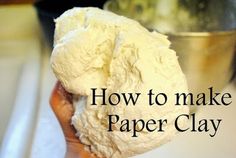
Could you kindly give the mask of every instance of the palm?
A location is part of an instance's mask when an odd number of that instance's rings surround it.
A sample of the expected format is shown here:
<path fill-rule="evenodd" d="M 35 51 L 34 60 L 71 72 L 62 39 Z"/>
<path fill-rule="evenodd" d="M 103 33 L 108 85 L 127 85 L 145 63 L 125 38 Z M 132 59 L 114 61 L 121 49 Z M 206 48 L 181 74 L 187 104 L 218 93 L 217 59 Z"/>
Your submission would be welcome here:
<path fill-rule="evenodd" d="M 94 155 L 89 152 L 85 150 L 84 151 L 84 146 L 80 141 L 75 135 L 75 131 L 76 132 L 74 128 L 71 124 L 71 118 L 74 112 L 74 110 L 72 104 L 72 95 L 65 91 L 64 89 L 59 82 L 57 82 L 51 96 L 50 101 L 51 106 L 62 128 L 65 138 L 67 145 L 67 157 L 79 157 L 84 158 L 91 157 L 95 157 Z"/>

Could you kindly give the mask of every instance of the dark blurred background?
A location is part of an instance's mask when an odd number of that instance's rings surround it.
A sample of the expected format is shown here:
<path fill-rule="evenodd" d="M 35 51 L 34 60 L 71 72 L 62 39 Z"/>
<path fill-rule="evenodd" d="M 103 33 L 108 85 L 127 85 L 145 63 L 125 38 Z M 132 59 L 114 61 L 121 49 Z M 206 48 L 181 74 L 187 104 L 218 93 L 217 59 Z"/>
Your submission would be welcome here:
<path fill-rule="evenodd" d="M 92 6 L 102 8 L 106 0 L 96 0 L 98 1 L 92 0 L 43 0 L 35 2 L 35 6 L 38 12 L 38 16 L 46 35 L 46 38 L 51 46 L 52 46 L 53 42 L 54 24 L 53 19 L 57 18 L 60 15 L 66 10 L 70 9 L 74 7 L 79 7 L 77 6 L 83 7 Z"/>

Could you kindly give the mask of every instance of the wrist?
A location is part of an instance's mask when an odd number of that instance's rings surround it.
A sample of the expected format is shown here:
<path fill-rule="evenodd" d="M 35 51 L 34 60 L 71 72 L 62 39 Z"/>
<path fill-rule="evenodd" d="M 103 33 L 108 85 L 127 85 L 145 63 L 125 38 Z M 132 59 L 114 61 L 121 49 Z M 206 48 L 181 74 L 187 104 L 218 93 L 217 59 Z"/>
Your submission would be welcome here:
<path fill-rule="evenodd" d="M 83 148 L 84 147 L 80 144 L 75 143 L 71 142 L 69 143 L 67 143 L 66 148 L 66 156 L 64 157 L 69 158 L 77 158 L 81 157 L 80 154 L 80 152 Z"/>
<path fill-rule="evenodd" d="M 67 142 L 67 145 L 66 158 L 96 158 L 96 156 L 92 153 L 86 150 L 84 145 L 80 143 L 76 142 Z"/>

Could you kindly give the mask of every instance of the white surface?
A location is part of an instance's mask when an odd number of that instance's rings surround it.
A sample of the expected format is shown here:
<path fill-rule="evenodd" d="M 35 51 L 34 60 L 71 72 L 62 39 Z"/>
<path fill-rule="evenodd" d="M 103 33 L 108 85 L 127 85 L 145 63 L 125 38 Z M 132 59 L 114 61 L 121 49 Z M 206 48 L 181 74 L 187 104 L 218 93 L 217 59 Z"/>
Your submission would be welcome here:
<path fill-rule="evenodd" d="M 19 49 L 18 50 L 23 53 L 21 54 L 17 54 L 14 47 L 14 49 L 12 49 L 12 44 L 14 43 L 15 48 L 19 48 L 22 43 L 20 42 L 13 42 L 0 40 L 0 70 L 1 74 L 0 81 L 1 85 L 0 96 L 0 140 L 1 143 L 11 112 L 14 104 L 14 100 L 16 95 L 16 89 L 18 81 L 19 78 L 21 73 L 23 64 L 26 56 L 24 52 L 26 52 Z M 25 44 L 24 41 L 23 44 Z"/>
<path fill-rule="evenodd" d="M 0 6 L 0 18 L 1 22 L 0 29 L 0 71 L 1 75 L 0 80 L 1 85 L 0 98 L 0 140 L 1 144 L 0 155 L 1 158 L 24 158 L 29 151 L 32 139 L 32 135 L 34 130 L 35 114 L 37 108 L 38 86 L 40 79 L 40 60 L 41 46 L 39 36 L 39 28 L 35 13 L 32 7 L 26 6 L 12 6 L 6 7 Z"/>
<path fill-rule="evenodd" d="M 37 109 L 38 90 L 39 86 L 40 76 L 40 50 L 37 45 L 33 45 L 31 40 L 31 45 L 33 49 L 31 51 L 28 55 L 24 64 L 22 70 L 18 84 L 14 106 L 12 112 L 11 117 L 8 123 L 2 144 L 1 153 L 1 158 L 24 158 L 29 150 L 31 143 L 31 138 L 33 133 L 35 117 Z"/>
<path fill-rule="evenodd" d="M 34 139 L 32 143 L 32 148 L 30 157 L 33 158 L 46 158 L 48 157 L 53 158 L 57 158 L 64 157 L 65 147 L 65 143 L 63 135 L 59 125 L 50 107 L 49 102 L 49 98 L 51 94 L 51 92 L 56 82 L 56 80 L 49 67 L 49 58 L 50 50 L 47 49 L 44 55 L 43 61 L 43 65 L 42 69 L 43 71 L 42 76 L 41 89 L 40 94 L 41 92 L 41 98 L 39 102 L 40 107 L 39 108 L 38 115 L 35 132 Z"/>

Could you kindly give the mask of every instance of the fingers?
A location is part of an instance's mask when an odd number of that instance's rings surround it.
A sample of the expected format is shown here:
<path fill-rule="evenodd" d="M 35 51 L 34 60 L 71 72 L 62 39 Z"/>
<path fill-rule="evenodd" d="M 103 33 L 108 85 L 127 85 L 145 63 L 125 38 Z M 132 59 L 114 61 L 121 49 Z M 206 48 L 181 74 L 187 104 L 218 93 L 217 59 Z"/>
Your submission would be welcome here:
<path fill-rule="evenodd" d="M 67 93 L 58 81 L 53 91 L 52 95 L 50 99 L 50 103 L 53 110 L 62 128 L 64 134 L 67 141 L 78 142 L 79 142 L 79 140 L 75 135 L 76 132 L 74 128 L 71 124 L 71 118 L 74 112 L 73 106 L 72 103 L 72 98 L 71 94 Z"/>
<path fill-rule="evenodd" d="M 50 104 L 61 126 L 66 139 L 67 147 L 66 158 L 96 158 L 96 156 L 85 149 L 84 146 L 80 141 L 75 135 L 76 132 L 74 128 L 71 124 L 71 118 L 74 112 L 74 111 L 72 103 L 72 95 L 65 91 L 65 90 L 61 85 L 59 82 L 57 82 L 50 98 Z"/>

